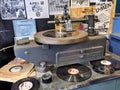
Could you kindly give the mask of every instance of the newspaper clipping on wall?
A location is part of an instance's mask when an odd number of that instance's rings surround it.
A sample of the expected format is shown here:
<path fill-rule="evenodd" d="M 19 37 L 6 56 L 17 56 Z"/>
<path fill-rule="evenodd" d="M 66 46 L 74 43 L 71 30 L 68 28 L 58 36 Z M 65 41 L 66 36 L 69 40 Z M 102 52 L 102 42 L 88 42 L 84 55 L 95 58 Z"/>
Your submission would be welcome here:
<path fill-rule="evenodd" d="M 49 18 L 48 4 L 48 0 L 25 0 L 26 8 L 27 13 L 27 17 L 28 19 L 32 19 L 45 18 Z"/>
<path fill-rule="evenodd" d="M 89 6 L 90 1 L 88 0 L 71 0 L 71 7 L 74 8 L 86 7 L 90 7 Z"/>
<path fill-rule="evenodd" d="M 1 0 L 1 15 L 2 19 L 25 19 L 26 18 L 26 14 L 24 0 Z"/>
<path fill-rule="evenodd" d="M 50 15 L 61 14 L 63 14 L 65 5 L 67 5 L 69 9 L 69 1 L 71 0 L 49 0 L 49 7 Z"/>
<path fill-rule="evenodd" d="M 110 21 L 111 12 L 112 2 L 100 2 L 96 4 L 96 14 L 94 15 L 98 16 L 99 22 L 96 22 L 95 24 L 95 28 L 99 29 L 100 32 L 104 32 L 105 33 L 106 32 L 107 34 L 108 30 Z"/>

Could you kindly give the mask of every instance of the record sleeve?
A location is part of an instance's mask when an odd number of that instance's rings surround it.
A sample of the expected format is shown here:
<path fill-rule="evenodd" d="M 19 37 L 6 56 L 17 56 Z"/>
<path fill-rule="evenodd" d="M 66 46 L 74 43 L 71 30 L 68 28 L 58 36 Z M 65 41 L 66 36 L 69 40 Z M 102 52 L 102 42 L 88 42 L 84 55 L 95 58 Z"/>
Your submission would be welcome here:
<path fill-rule="evenodd" d="M 31 73 L 34 72 L 34 64 L 31 63 L 23 59 L 21 59 L 17 60 L 17 58 L 13 60 L 1 68 L 0 69 L 0 80 L 5 81 L 11 82 L 15 82 L 20 79 L 23 78 L 27 77 L 29 74 L 29 76 L 33 75 L 33 76 L 35 75 Z"/>

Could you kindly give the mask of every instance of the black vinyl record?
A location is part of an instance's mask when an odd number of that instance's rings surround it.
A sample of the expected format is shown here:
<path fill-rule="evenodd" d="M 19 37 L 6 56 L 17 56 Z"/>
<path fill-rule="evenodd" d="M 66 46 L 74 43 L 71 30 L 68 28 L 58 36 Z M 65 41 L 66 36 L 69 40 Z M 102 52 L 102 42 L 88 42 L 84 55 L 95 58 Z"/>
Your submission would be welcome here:
<path fill-rule="evenodd" d="M 111 62 L 111 66 L 116 70 L 120 70 L 120 61 L 113 58 L 110 58 L 109 61 Z M 96 67 L 101 66 L 102 67 L 103 66 L 100 62 L 103 60 L 97 60 L 89 62 L 92 63 L 90 64 Z"/>
<path fill-rule="evenodd" d="M 92 74 L 91 70 L 87 67 L 81 64 L 70 64 L 72 65 L 67 65 L 58 67 L 56 73 L 59 78 L 66 81 L 73 82 L 80 82 L 86 80 L 90 78 Z"/>
<path fill-rule="evenodd" d="M 115 69 L 114 70 L 113 63 L 109 60 L 97 60 L 95 61 L 91 61 L 91 63 L 93 66 L 93 70 L 98 73 L 103 74 L 110 74 L 114 73 Z"/>
<path fill-rule="evenodd" d="M 20 80 L 19 80 L 12 85 L 11 90 L 38 90 L 40 85 L 38 80 L 37 80 L 34 78 L 24 78 Z"/>
<path fill-rule="evenodd" d="M 100 66 L 101 65 L 100 61 L 102 60 L 97 60 L 93 61 L 90 61 L 91 65 L 96 66 Z"/>
<path fill-rule="evenodd" d="M 93 70 L 98 73 L 103 74 L 111 74 L 115 72 L 113 71 L 115 71 L 113 67 L 111 67 L 105 70 L 105 68 L 102 64 L 101 66 L 93 66 Z"/>
<path fill-rule="evenodd" d="M 112 63 L 112 67 L 116 70 L 120 70 L 120 61 L 113 58 L 112 57 L 109 61 Z"/>

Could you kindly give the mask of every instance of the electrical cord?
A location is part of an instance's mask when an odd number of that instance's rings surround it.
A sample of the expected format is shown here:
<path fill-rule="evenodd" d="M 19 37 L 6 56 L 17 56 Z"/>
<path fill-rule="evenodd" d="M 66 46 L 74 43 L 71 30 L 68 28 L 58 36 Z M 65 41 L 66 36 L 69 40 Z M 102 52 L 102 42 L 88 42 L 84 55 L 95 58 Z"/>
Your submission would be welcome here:
<path fill-rule="evenodd" d="M 14 47 L 14 45 L 10 45 L 12 46 L 8 46 L 0 49 L 0 52 L 5 51 L 7 49 Z"/>

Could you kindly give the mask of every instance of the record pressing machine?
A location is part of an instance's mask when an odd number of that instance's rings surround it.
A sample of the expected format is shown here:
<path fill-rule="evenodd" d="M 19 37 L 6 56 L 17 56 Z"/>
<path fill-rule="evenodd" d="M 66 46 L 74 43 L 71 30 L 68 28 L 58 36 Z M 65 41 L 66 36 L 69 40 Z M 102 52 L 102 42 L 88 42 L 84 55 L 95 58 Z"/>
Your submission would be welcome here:
<path fill-rule="evenodd" d="M 34 41 L 29 43 L 30 44 L 25 44 L 26 42 L 26 40 L 19 40 L 14 47 L 14 49 L 16 57 L 20 57 L 30 61 L 31 63 L 32 61 L 35 65 L 39 65 L 39 63 L 43 61 L 48 63 L 49 64 L 62 64 L 69 63 L 84 62 L 94 60 L 103 59 L 105 54 L 106 38 L 105 36 L 101 35 L 96 35 L 97 33 L 94 29 L 94 24 L 97 19 L 94 15 L 94 14 L 89 15 L 79 20 L 71 20 L 69 15 L 68 12 L 67 6 L 65 6 L 64 14 L 63 15 L 61 20 L 57 18 L 55 18 L 55 21 L 48 21 L 48 23 L 54 23 L 58 25 L 59 24 L 64 24 L 65 29 L 62 27 L 59 28 L 59 30 L 47 30 L 39 32 L 34 35 L 35 40 Z M 78 30 L 72 30 L 72 24 L 70 24 L 74 22 L 86 22 L 88 25 L 88 29 L 86 33 L 86 31 Z"/>
<path fill-rule="evenodd" d="M 62 20 L 57 19 L 54 21 L 49 21 L 49 23 L 53 23 L 58 24 L 63 23 L 66 29 L 64 29 L 60 28 L 57 32 L 54 30 L 47 30 L 39 32 L 35 34 L 35 43 L 34 41 L 27 44 L 19 42 L 17 43 L 21 45 L 19 45 L 15 44 L 14 49 L 16 57 L 19 57 L 29 61 L 35 64 L 35 66 L 41 67 L 38 71 L 37 77 L 39 77 L 40 83 L 40 90 L 68 90 L 76 88 L 80 86 L 84 86 L 90 83 L 88 82 L 90 81 L 105 76 L 97 73 L 93 72 L 92 68 L 97 72 L 99 72 L 103 74 L 107 73 L 107 75 L 109 75 L 108 73 L 114 73 L 114 70 L 110 67 L 108 66 L 112 63 L 110 62 L 105 60 L 101 61 L 102 67 L 99 68 L 97 63 L 94 66 L 94 68 L 91 67 L 90 62 L 99 60 L 104 59 L 106 46 L 106 37 L 102 35 L 97 35 L 96 31 L 94 29 L 94 23 L 95 19 L 93 14 L 89 15 L 87 16 L 89 17 L 79 20 L 80 21 L 87 21 L 88 25 L 88 30 L 87 32 L 79 30 L 74 30 L 70 27 L 72 22 L 76 22 L 76 20 L 71 20 L 65 8 L 65 11 Z M 41 78 L 41 72 L 43 73 L 44 71 L 44 74 Z M 107 68 L 106 69 L 102 66 L 107 66 Z M 51 71 L 51 74 L 46 72 Z M 108 69 L 109 67 L 109 70 L 105 70 Z M 38 65 L 40 64 L 41 66 Z M 53 67 L 50 66 L 55 66 Z"/>

